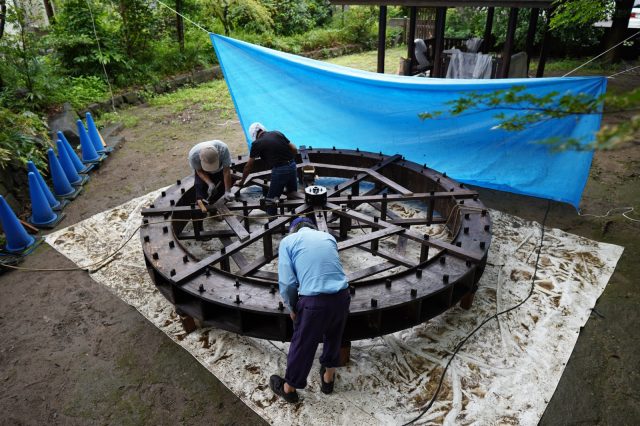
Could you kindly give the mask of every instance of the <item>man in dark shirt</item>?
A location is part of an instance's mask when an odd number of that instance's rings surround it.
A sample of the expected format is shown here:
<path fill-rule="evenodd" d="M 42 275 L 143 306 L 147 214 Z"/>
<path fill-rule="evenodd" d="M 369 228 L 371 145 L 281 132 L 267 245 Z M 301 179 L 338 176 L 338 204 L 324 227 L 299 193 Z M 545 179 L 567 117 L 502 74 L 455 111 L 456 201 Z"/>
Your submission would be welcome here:
<path fill-rule="evenodd" d="M 272 170 L 270 184 L 267 196 L 268 201 L 276 202 L 283 193 L 286 187 L 287 193 L 293 192 L 297 190 L 297 179 L 295 157 L 297 150 L 296 146 L 289 141 L 284 134 L 278 131 L 267 131 L 261 123 L 255 122 L 249 127 L 249 134 L 252 141 L 250 153 L 250 157 L 245 166 L 243 171 L 243 175 L 240 185 L 244 184 L 245 180 L 254 168 L 255 158 L 261 158 L 268 168 Z M 272 215 L 276 214 L 276 206 L 272 204 L 267 207 L 267 214 Z"/>

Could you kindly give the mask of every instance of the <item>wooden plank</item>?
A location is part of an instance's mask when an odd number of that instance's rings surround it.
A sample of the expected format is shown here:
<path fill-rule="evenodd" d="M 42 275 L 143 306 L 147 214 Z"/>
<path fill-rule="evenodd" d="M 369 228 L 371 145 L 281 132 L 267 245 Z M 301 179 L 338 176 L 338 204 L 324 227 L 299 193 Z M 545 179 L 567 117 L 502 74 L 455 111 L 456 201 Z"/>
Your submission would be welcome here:
<path fill-rule="evenodd" d="M 328 193 L 328 198 L 335 194 L 339 193 L 343 191 L 347 188 L 365 179 L 368 175 L 368 171 L 376 171 L 381 169 L 389 164 L 401 159 L 402 157 L 398 154 L 386 158 L 376 165 L 370 168 L 365 172 L 359 173 L 358 177 L 350 179 L 340 184 L 337 189 L 330 190 Z"/>
<path fill-rule="evenodd" d="M 261 267 L 272 261 L 276 256 L 269 258 L 264 256 L 260 256 L 250 263 L 246 265 L 237 272 L 236 271 L 236 275 L 240 276 L 244 276 L 248 275 L 252 273 Z"/>
<path fill-rule="evenodd" d="M 216 208 L 223 218 L 227 224 L 235 233 L 240 240 L 240 241 L 244 241 L 249 238 L 249 234 L 245 228 L 235 215 L 228 209 L 224 203 L 223 198 L 214 204 Z"/>
<path fill-rule="evenodd" d="M 444 191 L 431 193 L 390 194 L 387 194 L 386 198 L 388 202 L 428 199 L 430 198 L 439 199 L 453 198 L 460 199 L 470 199 L 479 195 L 476 191 L 461 189 L 460 190 L 448 192 Z M 365 202 L 369 203 L 374 202 L 382 202 L 384 195 L 372 194 L 370 195 L 366 195 L 352 196 L 350 201 L 348 197 L 349 196 L 333 196 L 328 198 L 328 201 L 337 204 L 344 204 L 349 201 L 356 203 L 361 203 Z"/>
<path fill-rule="evenodd" d="M 322 207 L 314 207 L 314 216 L 316 223 L 317 229 L 320 231 L 324 232 L 328 232 L 328 229 L 323 210 L 325 209 Z"/>
<path fill-rule="evenodd" d="M 393 262 L 397 265 L 401 265 L 410 268 L 417 266 L 418 264 L 410 260 L 403 256 L 383 250 L 379 249 L 375 251 L 371 250 L 371 248 L 364 245 L 357 246 L 358 249 L 368 252 L 385 259 Z"/>
<path fill-rule="evenodd" d="M 277 231 L 281 225 L 284 225 L 292 219 L 291 217 L 281 217 L 269 223 L 269 229 L 263 229 L 249 234 L 249 238 L 244 241 L 238 241 L 225 248 L 225 253 L 217 252 L 201 260 L 194 264 L 190 265 L 183 270 L 179 272 L 173 277 L 173 281 L 177 283 L 181 283 L 197 275 L 201 274 L 206 267 L 212 264 L 219 262 L 223 258 L 228 257 L 235 252 L 239 251 L 261 238 L 266 233 Z M 303 213 L 311 208 L 305 204 L 294 210 L 295 214 Z"/>
<path fill-rule="evenodd" d="M 231 237 L 235 237 L 236 235 L 234 231 L 230 230 L 213 230 L 209 231 L 200 231 L 198 236 L 193 233 L 189 233 L 183 232 L 177 235 L 177 240 L 202 239 L 220 238 Z"/>
<path fill-rule="evenodd" d="M 398 233 L 404 232 L 406 230 L 401 227 L 396 226 L 382 229 L 369 233 L 345 240 L 338 243 L 338 250 L 340 251 L 354 247 L 372 241 L 391 235 Z"/>
<path fill-rule="evenodd" d="M 369 175 L 376 180 L 381 183 L 399 193 L 405 195 L 409 195 L 413 194 L 413 192 L 404 187 L 379 173 L 370 169 Z"/>
<path fill-rule="evenodd" d="M 245 256 L 241 252 L 237 252 L 231 255 L 232 259 L 240 269 L 247 265 L 249 263 Z M 226 237 L 221 237 L 220 240 L 223 244 L 226 247 L 232 244 L 232 240 L 230 238 Z"/>
<path fill-rule="evenodd" d="M 397 264 L 390 262 L 384 262 L 370 267 L 361 269 L 357 271 L 347 274 L 347 281 L 350 283 L 357 281 L 361 279 L 369 277 L 376 274 L 393 268 L 397 266 Z"/>
<path fill-rule="evenodd" d="M 474 262 L 479 262 L 484 254 L 482 253 L 474 253 L 446 242 L 440 240 L 434 239 L 425 240 L 422 234 L 409 229 L 405 229 L 404 236 L 422 244 L 426 244 L 432 247 L 447 251 L 447 253 L 465 260 L 470 260 Z M 328 203 L 327 208 L 336 209 L 335 214 L 340 215 L 346 215 L 351 217 L 354 219 L 367 223 L 376 227 L 386 228 L 396 226 L 386 221 L 375 221 L 373 217 L 368 216 L 354 210 L 348 210 L 345 212 L 337 208 L 338 206 Z M 465 212 L 461 209 L 459 214 L 463 214 Z"/>
<path fill-rule="evenodd" d="M 465 189 L 460 189 L 455 191 L 447 192 L 446 191 L 430 193 L 414 193 L 405 195 L 399 194 L 387 194 L 387 202 L 427 199 L 431 197 L 435 199 L 446 198 L 452 197 L 458 199 L 470 199 L 479 195 L 476 191 Z M 380 202 L 384 196 L 373 194 L 367 194 L 356 196 L 352 196 L 350 201 L 346 196 L 336 195 L 328 198 L 328 202 L 339 204 L 345 204 L 349 201 L 359 204 L 366 202 Z M 143 216 L 147 216 L 162 215 L 168 213 L 174 213 L 189 212 L 193 209 L 189 206 L 175 206 L 170 208 L 146 208 L 141 211 Z M 299 191 L 289 194 L 297 198 L 289 199 L 283 200 L 285 207 L 299 207 L 304 201 L 304 194 Z M 242 210 L 243 206 L 241 202 L 231 202 L 226 204 L 228 210 Z M 247 203 L 247 208 L 251 209 L 259 209 L 260 206 L 258 202 Z M 208 205 L 206 211 L 211 211 L 215 210 L 214 205 Z"/>

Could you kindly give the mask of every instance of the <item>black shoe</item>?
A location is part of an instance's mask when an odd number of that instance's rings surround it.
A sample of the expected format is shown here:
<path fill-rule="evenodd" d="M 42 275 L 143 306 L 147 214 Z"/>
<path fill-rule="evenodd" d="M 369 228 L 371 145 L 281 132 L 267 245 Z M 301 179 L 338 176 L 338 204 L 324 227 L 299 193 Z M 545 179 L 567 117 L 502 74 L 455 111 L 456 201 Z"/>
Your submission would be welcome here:
<path fill-rule="evenodd" d="M 330 394 L 333 392 L 335 379 L 335 374 L 334 377 L 334 381 L 328 383 L 324 381 L 324 375 L 327 369 L 323 366 L 321 366 L 320 371 L 321 387 L 321 391 L 325 394 Z"/>
<path fill-rule="evenodd" d="M 285 381 L 283 378 L 277 375 L 272 375 L 270 378 L 269 386 L 275 394 L 283 398 L 287 402 L 292 403 L 296 403 L 300 400 L 297 392 L 285 393 L 284 387 Z"/>

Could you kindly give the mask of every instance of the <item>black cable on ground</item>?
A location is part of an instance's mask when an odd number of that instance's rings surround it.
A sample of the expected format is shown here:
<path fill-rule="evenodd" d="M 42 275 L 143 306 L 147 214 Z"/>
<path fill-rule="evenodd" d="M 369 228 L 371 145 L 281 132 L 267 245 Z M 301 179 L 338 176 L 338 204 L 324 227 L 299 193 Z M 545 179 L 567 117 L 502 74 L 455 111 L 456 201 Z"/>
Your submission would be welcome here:
<path fill-rule="evenodd" d="M 545 232 L 545 225 L 551 205 L 551 201 L 548 202 L 541 225 L 541 233 L 540 244 L 538 249 L 532 278 L 529 292 L 525 299 L 513 306 L 507 309 L 497 313 L 487 318 L 457 344 L 444 369 L 439 380 L 439 383 L 433 396 L 427 405 L 417 417 L 402 425 L 405 426 L 412 424 L 419 420 L 422 416 L 428 412 L 437 398 L 440 391 L 447 371 L 451 363 L 459 351 L 468 340 L 470 338 L 487 323 L 501 315 L 505 314 L 518 308 L 528 301 L 532 295 L 535 287 L 535 282 L 541 251 L 543 244 Z"/>

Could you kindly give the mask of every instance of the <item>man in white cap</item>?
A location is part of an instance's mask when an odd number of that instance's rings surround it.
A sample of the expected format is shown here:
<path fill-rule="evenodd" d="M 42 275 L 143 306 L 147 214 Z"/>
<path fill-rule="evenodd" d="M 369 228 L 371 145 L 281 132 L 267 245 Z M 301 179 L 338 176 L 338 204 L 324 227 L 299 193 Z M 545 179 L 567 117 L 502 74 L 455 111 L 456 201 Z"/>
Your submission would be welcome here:
<path fill-rule="evenodd" d="M 259 122 L 254 122 L 249 128 L 249 134 L 251 141 L 250 157 L 245 166 L 243 171 L 243 175 L 240 185 L 243 185 L 246 178 L 253 170 L 256 158 L 260 158 L 264 163 L 267 169 L 271 169 L 271 177 L 269 189 L 266 196 L 269 201 L 276 201 L 284 192 L 286 188 L 287 193 L 293 192 L 297 190 L 297 179 L 295 157 L 297 153 L 297 149 L 295 145 L 291 143 L 285 135 L 278 131 L 267 131 L 265 127 Z M 276 208 L 274 204 L 267 207 L 267 214 L 272 215 L 276 215 Z"/>
<path fill-rule="evenodd" d="M 225 192 L 224 197 L 227 200 L 234 199 L 230 192 L 232 186 L 231 167 L 231 156 L 227 145 L 223 142 L 219 140 L 200 142 L 189 151 L 188 160 L 191 167 L 194 171 L 196 200 L 202 200 L 208 202 L 216 193 L 216 185 L 223 180 Z"/>

